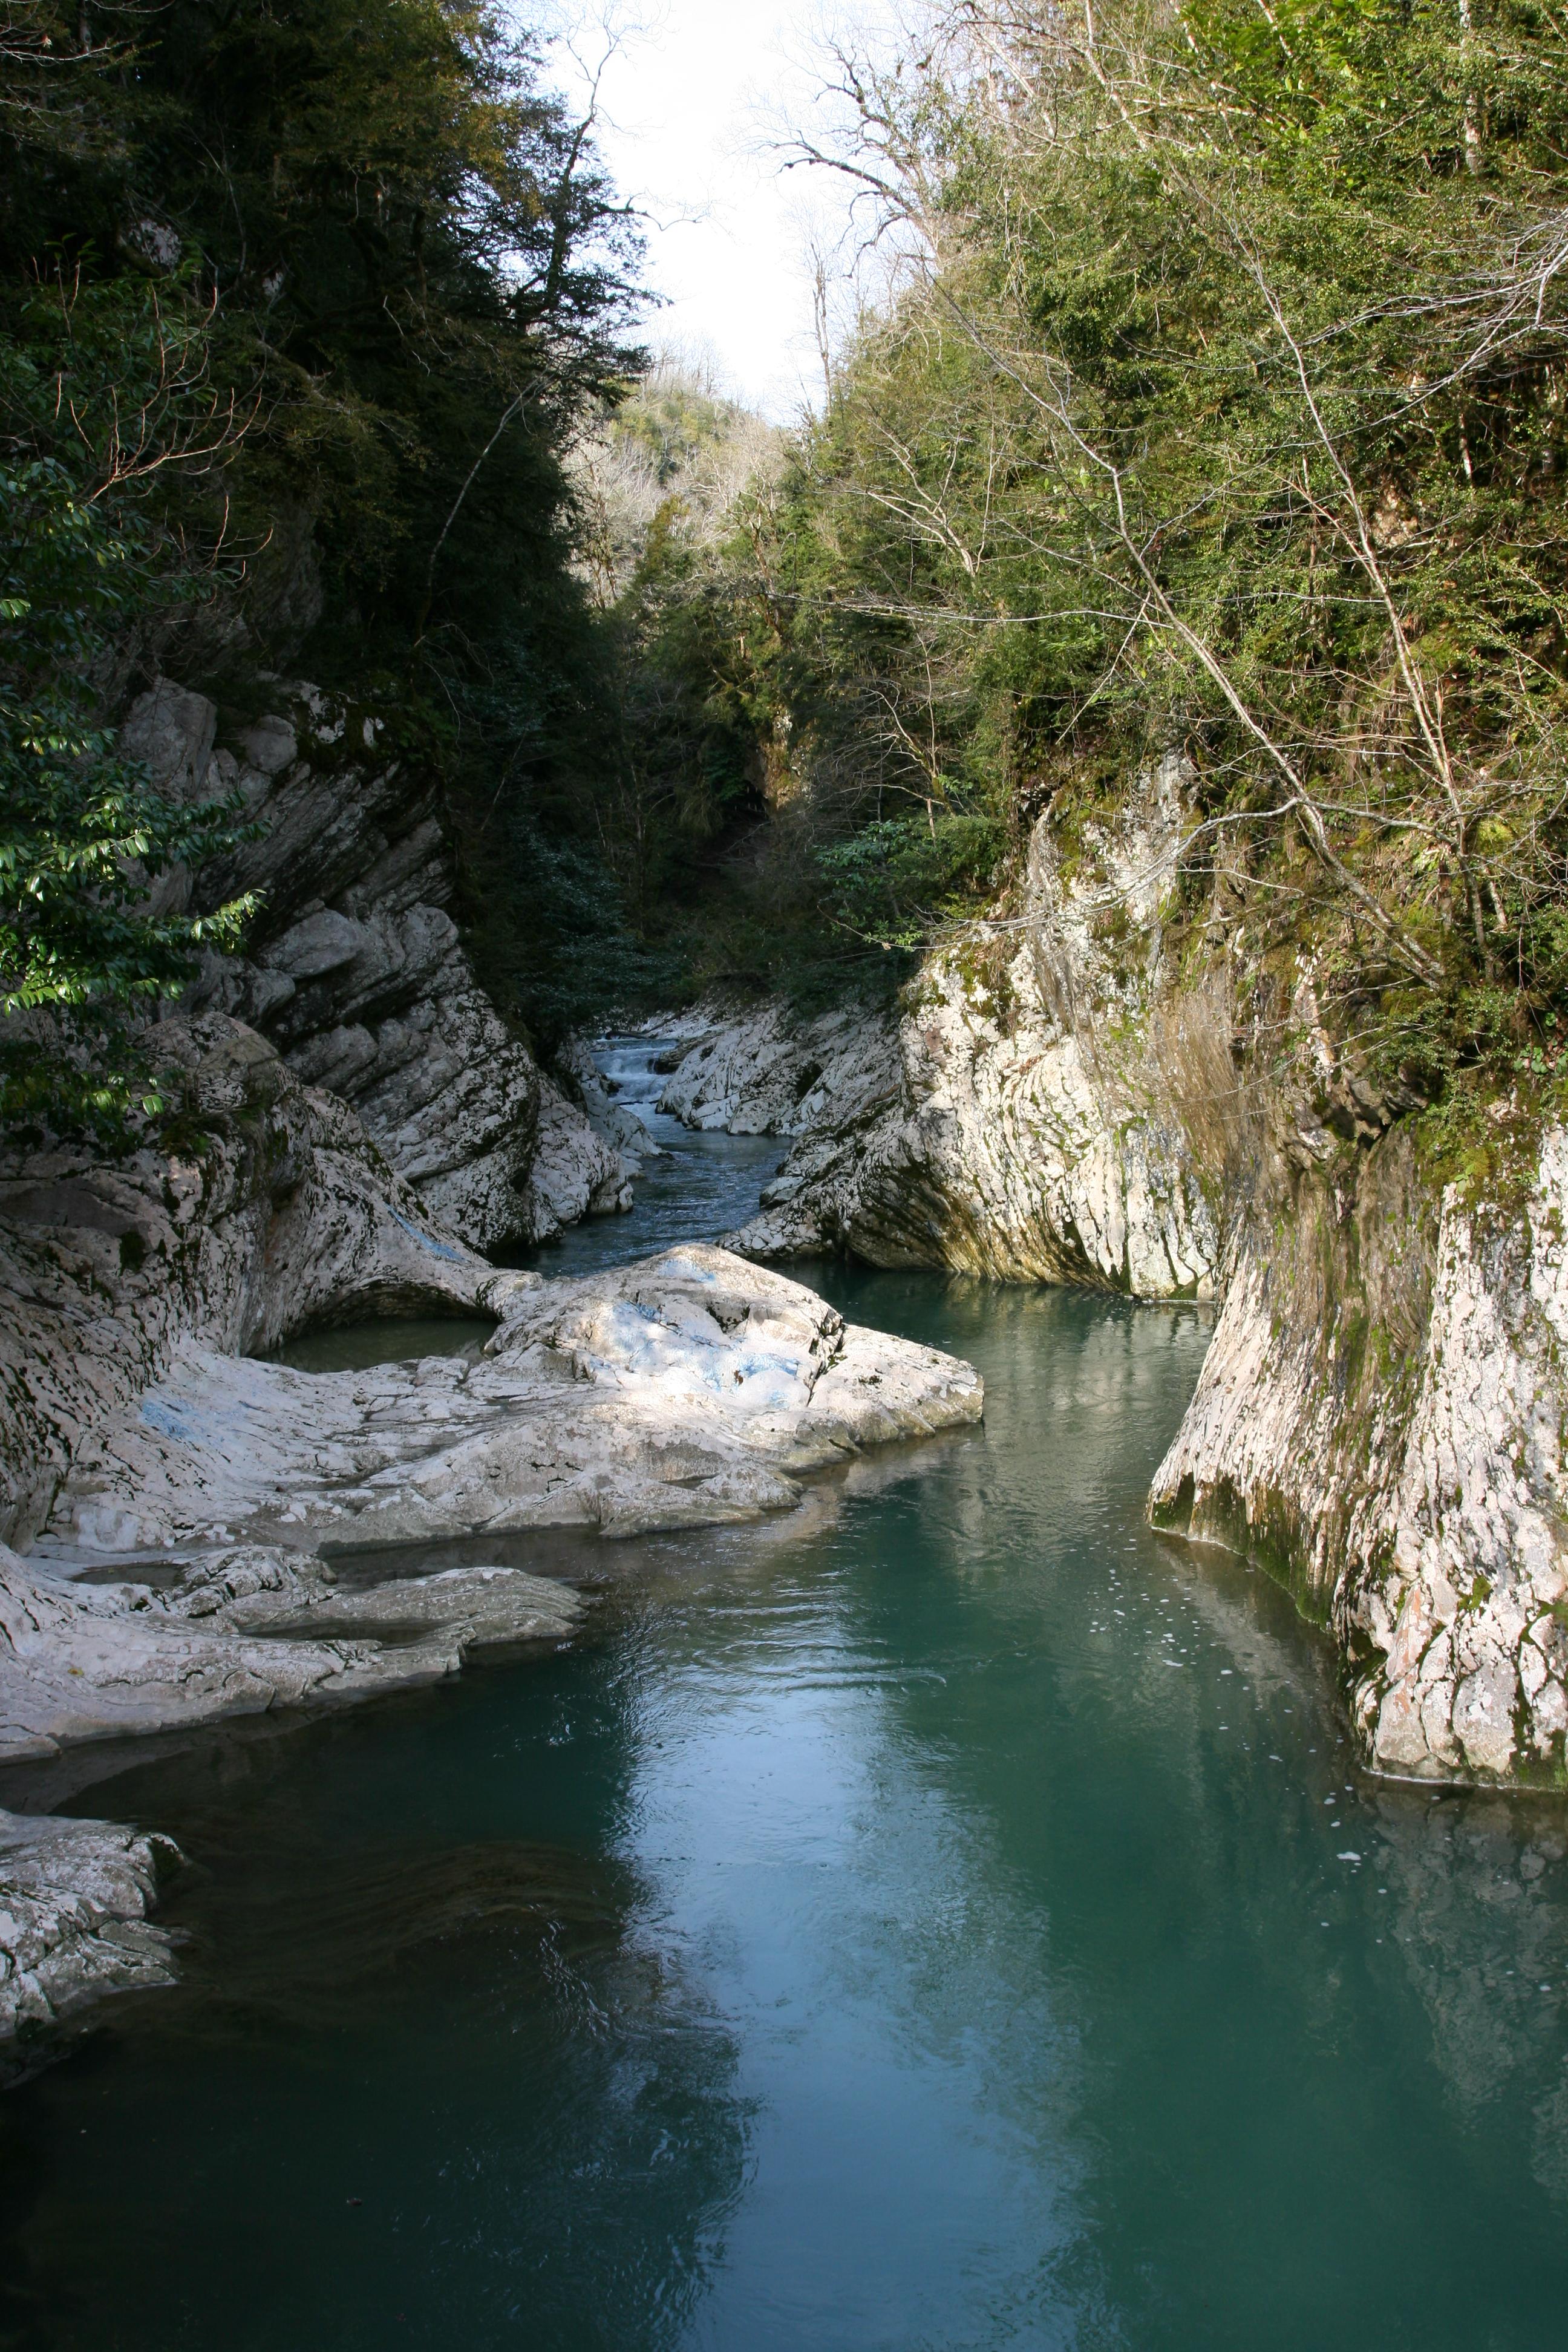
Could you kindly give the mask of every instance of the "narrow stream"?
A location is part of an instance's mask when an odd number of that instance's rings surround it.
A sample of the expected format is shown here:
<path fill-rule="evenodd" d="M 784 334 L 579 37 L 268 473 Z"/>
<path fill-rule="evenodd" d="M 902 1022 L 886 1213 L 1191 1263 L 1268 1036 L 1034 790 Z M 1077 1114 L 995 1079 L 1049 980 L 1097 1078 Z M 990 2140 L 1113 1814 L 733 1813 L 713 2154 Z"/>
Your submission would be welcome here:
<path fill-rule="evenodd" d="M 1147 1480 L 1190 1395 L 1208 1334 L 1203 1313 L 921 1276 L 802 1267 L 849 1313 L 969 1355 L 989 1383 L 984 1429 L 867 1461 L 773 1526 L 618 1546 L 561 1538 L 550 1566 L 604 1580 L 589 1635 L 569 1650 L 300 1729 L 186 1741 L 74 1795 L 70 1807 L 170 1828 L 201 1867 L 168 1913 L 190 1936 L 180 1990 L 117 2003 L 76 2055 L 0 2101 L 0 2347 L 95 2352 L 1541 2352 L 1562 2342 L 1568 2299 L 1568 1816 L 1556 1801 L 1445 1797 L 1371 1782 L 1352 1767 L 1328 1652 L 1261 1576 L 1152 1536 L 1142 1520 Z M 661 1122 L 671 1149 L 634 1215 L 582 1229 L 540 1263 L 574 1271 L 738 1221 L 780 1148 L 686 1136 Z"/>

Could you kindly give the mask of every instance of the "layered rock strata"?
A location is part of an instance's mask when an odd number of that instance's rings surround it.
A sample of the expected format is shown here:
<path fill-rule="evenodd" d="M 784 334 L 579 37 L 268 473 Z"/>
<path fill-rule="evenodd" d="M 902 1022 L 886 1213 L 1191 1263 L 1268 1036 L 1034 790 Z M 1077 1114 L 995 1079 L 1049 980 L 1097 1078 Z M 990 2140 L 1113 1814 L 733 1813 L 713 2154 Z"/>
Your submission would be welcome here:
<path fill-rule="evenodd" d="M 160 1043 L 185 1142 L 170 1156 L 149 1150 L 107 1167 L 69 1150 L 34 1158 L 0 1180 L 0 1538 L 26 1549 L 45 1530 L 63 1484 L 115 1415 L 131 1410 L 192 1347 L 218 1356 L 264 1350 L 310 1321 L 404 1312 L 490 1312 L 532 1277 L 500 1273 L 433 1222 L 420 1197 L 390 1168 L 351 1109 L 297 1080 L 271 1044 L 230 1018 L 210 1013 L 165 1023 Z M 112 1510 L 100 1523 L 100 1548 L 116 1548 Z"/>
<path fill-rule="evenodd" d="M 801 1025 L 771 1003 L 716 1017 L 673 1073 L 660 1106 L 692 1125 L 789 1137 L 790 1148 L 755 1219 L 731 1238 L 736 1248 L 763 1260 L 843 1248 L 876 1265 L 928 1265 L 1004 1279 L 1083 1283 L 1155 1298 L 1212 1296 L 1218 1252 L 1215 1222 L 1153 1038 L 1167 986 L 1161 911 L 1183 823 L 1181 764 L 1172 760 L 1147 777 L 1120 816 L 1066 859 L 1047 817 L 1034 829 L 1017 911 L 981 928 L 964 946 L 934 951 L 896 1006 L 878 1011 L 839 1010 Z"/>
<path fill-rule="evenodd" d="M 1568 1132 L 1552 1126 L 1539 1139 L 1521 1123 L 1484 1184 L 1441 1183 L 1424 1172 L 1406 1123 L 1365 1149 L 1343 1148 L 1236 1223 L 1221 1313 L 1194 1400 L 1153 1485 L 1155 1524 L 1250 1555 L 1289 1586 L 1305 1610 L 1332 1631 L 1348 1663 L 1355 1719 L 1370 1760 L 1384 1771 L 1418 1778 L 1562 1782 L 1568 1723 L 1568 1513 L 1563 1433 L 1568 1426 Z"/>
<path fill-rule="evenodd" d="M 305 1553 L 574 1526 L 620 1532 L 746 1518 L 795 1501 L 797 1474 L 851 1456 L 861 1445 L 962 1423 L 979 1414 L 981 1386 L 969 1368 L 911 1344 L 854 1329 L 807 1290 L 722 1253 L 699 1247 L 568 1284 L 497 1270 L 433 1223 L 342 1106 L 299 1084 L 268 1044 L 233 1021 L 208 1014 L 167 1024 L 194 1141 L 189 1159 L 142 1158 L 109 1170 L 58 1158 L 0 1187 L 0 1454 L 5 1477 L 0 1535 L 33 1556 L 0 1559 L 0 1750 L 109 1733 L 127 1725 L 337 1696 L 415 1667 L 341 1654 L 340 1633 L 370 1631 L 376 1605 L 300 1588 L 298 1561 L 237 1591 L 191 1556 L 243 1545 Z M 499 1326 L 488 1351 L 320 1376 L 258 1360 L 253 1351 L 314 1320 L 412 1309 L 489 1314 Z M 514 1633 L 544 1604 L 535 1580 L 488 1571 L 482 1587 L 436 1580 L 440 1633 L 477 1639 L 500 1607 Z M 265 1663 L 244 1645 L 276 1637 L 277 1599 L 282 1591 L 292 1620 Z M 296 1637 L 331 1628 L 320 1657 Z"/>
<path fill-rule="evenodd" d="M 350 1101 L 398 1173 L 416 1188 L 430 1212 L 479 1249 L 545 1239 L 582 1216 L 629 1206 L 632 1165 L 507 1028 L 479 984 L 451 915 L 455 872 L 431 783 L 387 746 L 384 721 L 301 686 L 274 686 L 278 707 L 219 743 L 217 709 L 208 698 L 163 678 L 133 705 L 121 739 L 167 795 L 190 800 L 236 793 L 257 835 L 219 868 L 167 877 L 159 888 L 163 903 L 211 906 L 245 891 L 261 896 L 243 957 L 210 959 L 185 1007 L 231 1013 L 272 1039 L 298 1076 Z"/>
<path fill-rule="evenodd" d="M 0 1549 L 0 1763 L 46 1758 L 79 1743 L 205 1725 L 284 1709 L 342 1705 L 446 1679 L 479 1647 L 563 1640 L 577 1629 L 585 1603 L 568 1588 L 505 1566 L 479 1566 L 344 1592 L 326 1562 L 284 1548 L 241 1544 L 118 1561 L 119 1575 L 110 1583 L 72 1580 L 59 1568 Z"/>

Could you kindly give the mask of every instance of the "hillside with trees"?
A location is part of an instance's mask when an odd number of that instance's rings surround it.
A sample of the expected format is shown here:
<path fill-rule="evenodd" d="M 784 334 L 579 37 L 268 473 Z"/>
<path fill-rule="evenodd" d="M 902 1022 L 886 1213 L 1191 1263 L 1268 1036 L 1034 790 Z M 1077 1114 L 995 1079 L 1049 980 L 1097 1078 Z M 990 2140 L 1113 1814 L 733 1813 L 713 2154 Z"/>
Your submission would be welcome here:
<path fill-rule="evenodd" d="M 1142 763 L 1174 747 L 1192 763 L 1195 813 L 1181 861 L 1190 958 L 1239 950 L 1265 1024 L 1282 1025 L 1303 955 L 1333 1023 L 1384 1079 L 1431 1100 L 1479 1068 L 1538 1087 L 1555 1067 L 1565 1008 L 1563 473 L 1568 90 L 1561 26 L 1533 5 L 1228 0 L 1088 9 L 966 0 L 940 9 L 903 56 L 837 59 L 840 139 L 810 152 L 862 190 L 865 233 L 900 253 L 900 288 L 841 352 L 826 414 L 797 436 L 779 480 L 740 518 L 721 572 L 690 603 L 723 651 L 668 637 L 677 670 L 695 659 L 746 724 L 779 813 L 741 961 L 759 982 L 830 993 L 901 975 L 918 946 L 1002 901 L 1030 824 L 1048 806 L 1067 835 L 1113 806 Z"/>

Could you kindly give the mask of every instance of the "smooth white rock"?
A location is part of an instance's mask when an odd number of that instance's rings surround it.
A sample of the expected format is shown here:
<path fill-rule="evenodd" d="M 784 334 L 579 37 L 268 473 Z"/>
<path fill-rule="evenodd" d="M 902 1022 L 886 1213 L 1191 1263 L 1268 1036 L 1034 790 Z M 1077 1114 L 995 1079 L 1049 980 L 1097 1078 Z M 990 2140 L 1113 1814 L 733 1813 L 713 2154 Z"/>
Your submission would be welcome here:
<path fill-rule="evenodd" d="M 146 1920 L 160 1880 L 180 1859 L 172 1841 L 102 1822 L 68 1818 L 36 1818 L 0 1811 L 0 2041 L 41 2036 L 84 2007 L 108 1994 L 168 1985 L 175 1981 L 171 1940 Z"/>
<path fill-rule="evenodd" d="M 1005 1279 L 1080 1282 L 1150 1297 L 1212 1297 L 1219 1261 L 1215 1222 L 1177 1112 L 1169 1038 L 1154 1035 L 1152 1018 L 1163 982 L 1162 914 L 1183 819 L 1183 764 L 1170 759 L 1145 776 L 1115 823 L 1088 837 L 1071 871 L 1066 870 L 1047 817 L 1034 829 L 1021 910 L 963 947 L 931 952 L 895 1008 L 836 1011 L 799 1024 L 778 1004 L 707 1008 L 707 1026 L 670 1077 L 660 1106 L 694 1127 L 781 1134 L 793 1143 L 756 1218 L 729 1238 L 734 1248 L 764 1260 L 844 1247 L 875 1265 L 932 1265 Z"/>

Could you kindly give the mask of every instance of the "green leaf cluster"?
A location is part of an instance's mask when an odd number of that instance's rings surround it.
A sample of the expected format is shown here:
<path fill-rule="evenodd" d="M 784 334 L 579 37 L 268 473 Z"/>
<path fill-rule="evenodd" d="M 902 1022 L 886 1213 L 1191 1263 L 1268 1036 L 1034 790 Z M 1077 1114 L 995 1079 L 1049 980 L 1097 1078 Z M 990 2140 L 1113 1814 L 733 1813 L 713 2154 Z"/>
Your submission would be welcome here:
<path fill-rule="evenodd" d="M 180 993 L 203 948 L 234 946 L 254 903 L 244 898 L 193 913 L 176 879 L 232 846 L 243 826 L 233 802 L 178 803 L 153 792 L 143 766 L 122 754 L 102 714 L 117 643 L 209 586 L 153 524 L 135 497 L 136 479 L 203 446 L 213 406 L 201 375 L 202 325 L 176 293 L 168 305 L 132 285 L 37 295 L 18 314 L 22 332 L 0 348 L 0 1121 L 14 1139 L 85 1127 L 107 1141 L 124 1140 L 128 1112 L 159 1108 L 154 1040 L 136 1034 L 135 1009 Z"/>

